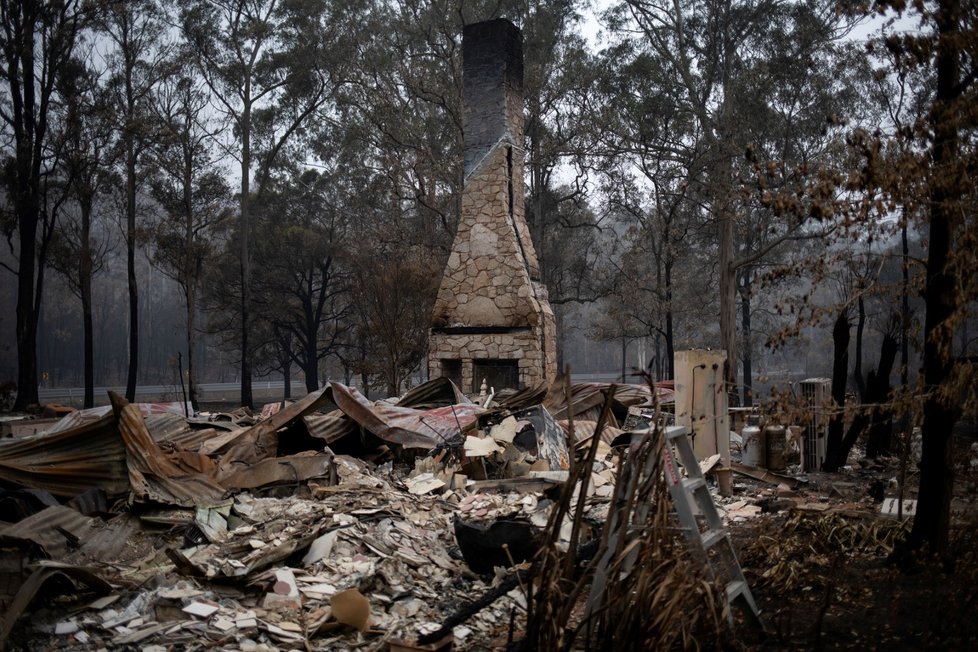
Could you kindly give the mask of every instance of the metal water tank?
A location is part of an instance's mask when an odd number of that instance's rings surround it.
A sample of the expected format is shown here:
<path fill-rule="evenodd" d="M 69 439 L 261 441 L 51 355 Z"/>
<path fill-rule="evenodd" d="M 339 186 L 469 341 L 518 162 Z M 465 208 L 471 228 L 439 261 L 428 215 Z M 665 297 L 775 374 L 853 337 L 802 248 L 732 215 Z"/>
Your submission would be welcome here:
<path fill-rule="evenodd" d="M 741 433 L 742 443 L 741 448 L 742 454 L 741 461 L 744 465 L 757 468 L 761 468 L 765 466 L 766 457 L 764 431 L 758 425 L 748 424 L 743 428 Z"/>

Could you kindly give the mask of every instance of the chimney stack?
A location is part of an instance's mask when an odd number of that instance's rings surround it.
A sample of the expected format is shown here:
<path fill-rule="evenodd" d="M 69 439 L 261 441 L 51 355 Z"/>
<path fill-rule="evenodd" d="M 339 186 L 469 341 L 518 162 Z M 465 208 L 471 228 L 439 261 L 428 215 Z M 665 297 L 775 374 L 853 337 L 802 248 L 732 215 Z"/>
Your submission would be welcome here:
<path fill-rule="evenodd" d="M 458 230 L 437 297 L 429 341 L 429 376 L 448 376 L 466 392 L 476 392 L 483 381 L 496 388 L 527 386 L 556 376 L 555 324 L 524 215 L 523 148 L 523 74 L 522 37 L 518 28 L 507 20 L 501 19 L 465 26 L 463 34 L 463 124 L 465 177 Z"/>

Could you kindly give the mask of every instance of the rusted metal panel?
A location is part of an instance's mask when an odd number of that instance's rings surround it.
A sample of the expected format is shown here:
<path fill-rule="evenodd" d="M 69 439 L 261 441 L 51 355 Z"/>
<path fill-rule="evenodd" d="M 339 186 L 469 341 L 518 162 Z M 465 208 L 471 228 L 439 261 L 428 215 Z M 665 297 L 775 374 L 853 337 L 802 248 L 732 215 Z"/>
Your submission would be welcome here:
<path fill-rule="evenodd" d="M 162 441 L 188 451 L 201 453 L 207 455 L 212 455 L 216 450 L 215 442 L 229 434 L 227 430 L 216 428 L 189 428 L 172 434 L 168 434 Z M 245 429 L 241 428 L 231 432 L 241 434 Z M 233 440 L 235 436 L 231 435 L 226 441 Z M 157 437 L 154 432 L 154 439 Z"/>
<path fill-rule="evenodd" d="M 409 390 L 399 397 L 396 404 L 402 407 L 410 407 L 420 409 L 462 404 L 471 404 L 472 402 L 449 378 L 441 377 L 429 381 Z"/>
<path fill-rule="evenodd" d="M 381 439 L 408 448 L 430 449 L 455 437 L 474 427 L 477 417 L 487 411 L 475 404 L 452 405 L 430 410 L 417 410 L 384 403 L 372 403 L 356 390 L 337 383 L 331 383 L 333 399 L 341 410 L 361 426 Z"/>
<path fill-rule="evenodd" d="M 304 416 L 303 420 L 310 435 L 322 440 L 325 446 L 344 437 L 359 431 L 358 425 L 341 411 L 337 410 L 327 415 L 312 414 Z"/>
<path fill-rule="evenodd" d="M 44 489 L 57 496 L 72 497 L 93 488 L 101 488 L 110 493 L 121 493 L 128 489 L 128 473 L 126 465 L 126 450 L 117 428 L 114 415 L 110 412 L 97 419 L 67 430 L 42 434 L 17 440 L 0 441 L 0 480 L 18 486 Z"/>
<path fill-rule="evenodd" d="M 152 413 L 154 414 L 144 415 L 144 419 L 147 429 L 155 441 L 170 441 L 179 442 L 180 438 L 188 435 L 192 430 L 185 417 L 172 413 Z"/>
<path fill-rule="evenodd" d="M 571 385 L 571 401 L 569 411 L 564 390 L 556 391 L 551 390 L 543 404 L 556 419 L 566 419 L 569 413 L 573 416 L 580 415 L 599 408 L 603 405 L 605 392 L 614 386 L 613 408 L 616 412 L 626 411 L 629 406 L 651 404 L 653 395 L 649 385 L 601 383 L 580 383 Z M 675 393 L 670 386 L 663 384 L 656 386 L 656 394 L 660 403 L 672 402 Z"/>
<path fill-rule="evenodd" d="M 316 477 L 329 476 L 332 456 L 328 455 L 295 455 L 291 456 L 266 459 L 250 467 L 242 468 L 223 480 L 222 484 L 230 489 L 251 489 L 278 484 L 297 484 Z"/>
<path fill-rule="evenodd" d="M 311 393 L 280 410 L 271 417 L 256 424 L 248 430 L 249 434 L 260 434 L 268 432 L 274 432 L 307 414 L 312 413 L 332 402 L 328 386 L 322 389 Z"/>
<path fill-rule="evenodd" d="M 129 479 L 132 491 L 139 498 L 161 503 L 188 506 L 211 503 L 221 499 L 226 492 L 224 488 L 208 476 L 200 473 L 188 473 L 168 458 L 149 434 L 142 415 L 137 407 L 129 404 L 121 396 L 110 394 L 118 419 L 119 430 L 126 447 Z"/>
<path fill-rule="evenodd" d="M 73 509 L 59 505 L 47 507 L 39 512 L 18 522 L 0 529 L 0 542 L 6 543 L 29 542 L 38 545 L 49 558 L 57 559 L 66 555 L 69 550 L 69 543 L 75 544 L 86 539 L 89 535 L 94 533 L 93 525 L 97 520 L 86 516 Z"/>
<path fill-rule="evenodd" d="M 71 412 L 45 431 L 49 434 L 69 430 L 89 422 L 97 420 L 112 412 L 111 406 L 101 406 Z M 186 414 L 193 414 L 192 405 L 178 402 L 161 402 L 159 403 L 137 403 L 133 404 L 145 418 L 156 414 L 174 414 L 182 417 Z"/>
<path fill-rule="evenodd" d="M 278 448 L 278 433 L 274 430 L 257 430 L 251 427 L 234 438 L 221 457 L 217 467 L 211 475 L 214 479 L 222 483 L 225 478 L 229 477 L 242 468 L 247 468 L 263 460 L 276 456 Z"/>

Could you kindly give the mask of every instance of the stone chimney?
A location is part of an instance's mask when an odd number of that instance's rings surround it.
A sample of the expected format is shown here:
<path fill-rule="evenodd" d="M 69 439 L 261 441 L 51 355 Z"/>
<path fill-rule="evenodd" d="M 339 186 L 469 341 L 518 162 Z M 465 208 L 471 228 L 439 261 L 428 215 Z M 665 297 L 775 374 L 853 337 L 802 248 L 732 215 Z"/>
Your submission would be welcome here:
<path fill-rule="evenodd" d="M 523 146 L 523 72 L 522 37 L 518 28 L 507 20 L 500 19 L 466 26 L 463 33 L 463 95 L 464 183 L 461 212 L 457 233 L 436 300 L 429 340 L 429 376 L 449 376 L 466 392 L 477 392 L 483 381 L 496 388 L 528 386 L 556 376 L 555 324 L 524 215 Z"/>

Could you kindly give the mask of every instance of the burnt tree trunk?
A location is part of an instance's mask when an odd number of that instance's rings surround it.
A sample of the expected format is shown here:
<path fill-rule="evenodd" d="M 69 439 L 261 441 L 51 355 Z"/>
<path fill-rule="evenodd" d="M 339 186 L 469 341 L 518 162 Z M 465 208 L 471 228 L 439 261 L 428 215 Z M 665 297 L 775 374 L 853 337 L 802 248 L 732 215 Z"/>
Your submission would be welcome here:
<path fill-rule="evenodd" d="M 743 375 L 743 407 L 753 407 L 752 374 L 752 361 L 750 341 L 751 333 L 751 281 L 749 272 L 745 272 L 742 277 L 742 281 L 739 288 L 741 299 L 741 326 L 742 332 L 741 336 L 743 353 L 742 352 Z"/>
<path fill-rule="evenodd" d="M 923 368 L 927 398 L 923 406 L 922 449 L 917 510 L 908 542 L 910 549 L 927 549 L 932 553 L 946 557 L 949 545 L 950 507 L 954 481 L 951 439 L 952 426 L 960 415 L 960 404 L 952 400 L 943 386 L 951 374 L 953 363 L 949 343 L 952 330 L 948 327 L 959 301 L 954 277 L 948 269 L 952 249 L 954 212 L 961 209 L 953 205 L 963 194 L 962 175 L 947 168 L 957 163 L 960 124 L 954 105 L 961 95 L 959 80 L 960 35 L 959 22 L 962 9 L 956 0 L 944 0 L 937 9 L 937 92 L 929 118 L 933 127 L 933 144 L 931 153 L 929 247 L 923 296 L 926 309 L 924 332 Z"/>
<path fill-rule="evenodd" d="M 253 407 L 252 366 L 250 343 L 251 323 L 251 303 L 252 281 L 250 253 L 251 209 L 250 185 L 251 163 L 251 103 L 246 101 L 242 110 L 242 116 L 240 121 L 242 150 L 240 167 L 241 175 L 241 193 L 239 202 L 240 258 L 239 262 L 241 281 L 240 308 L 240 401 L 243 406 Z"/>
<path fill-rule="evenodd" d="M 857 302 L 858 317 L 857 322 L 855 347 L 854 378 L 861 402 L 867 402 L 867 388 L 862 375 L 863 345 L 863 340 L 866 317 L 864 302 L 861 289 Z"/>
<path fill-rule="evenodd" d="M 842 457 L 844 421 L 845 417 L 844 410 L 845 401 L 846 381 L 848 373 L 848 348 L 850 340 L 850 326 L 847 314 L 843 312 L 838 316 L 833 329 L 833 337 L 834 347 L 832 385 L 831 389 L 833 402 L 835 408 L 830 421 L 827 442 L 826 458 L 823 464 L 823 470 L 832 472 L 838 470 L 845 462 L 845 457 Z"/>
<path fill-rule="evenodd" d="M 284 391 L 283 398 L 287 400 L 291 399 L 291 360 L 287 357 L 283 362 L 282 367 Z"/>
<path fill-rule="evenodd" d="M 857 413 L 843 440 L 839 455 L 839 466 L 843 466 L 852 448 L 865 431 L 869 429 L 866 457 L 874 458 L 889 451 L 890 433 L 892 429 L 892 407 L 884 405 L 888 400 L 891 387 L 889 381 L 899 344 L 894 337 L 888 334 L 883 339 L 877 371 L 870 371 L 865 384 L 866 394 L 863 400 L 866 406 Z"/>
<path fill-rule="evenodd" d="M 80 242 L 79 251 L 78 287 L 82 305 L 83 322 L 84 374 L 84 393 L 83 408 L 94 408 L 94 357 L 92 303 L 92 281 L 93 267 L 91 243 L 91 232 L 92 196 L 84 195 L 79 203 L 81 222 Z"/>
<path fill-rule="evenodd" d="M 672 275 L 673 264 L 671 245 L 667 245 L 666 258 L 664 266 L 665 294 L 666 303 L 665 320 L 665 331 L 664 335 L 665 343 L 665 353 L 669 379 L 675 379 L 675 362 L 674 358 L 675 350 L 673 300 Z"/>
<path fill-rule="evenodd" d="M 135 402 L 135 398 L 139 357 L 139 321 L 138 290 L 135 264 L 136 244 L 136 158 L 134 138 L 133 134 L 128 134 L 126 146 L 126 232 L 129 333 L 128 364 L 125 397 L 130 403 Z"/>
<path fill-rule="evenodd" d="M 893 406 L 886 406 L 874 411 L 867 442 L 867 457 L 873 458 L 890 454 L 893 423 Z M 881 350 L 881 355 L 876 377 L 876 387 L 869 387 L 871 401 L 878 404 L 886 403 L 890 398 L 891 385 L 889 380 L 898 350 L 898 342 L 892 335 L 886 334 L 884 338 Z"/>

